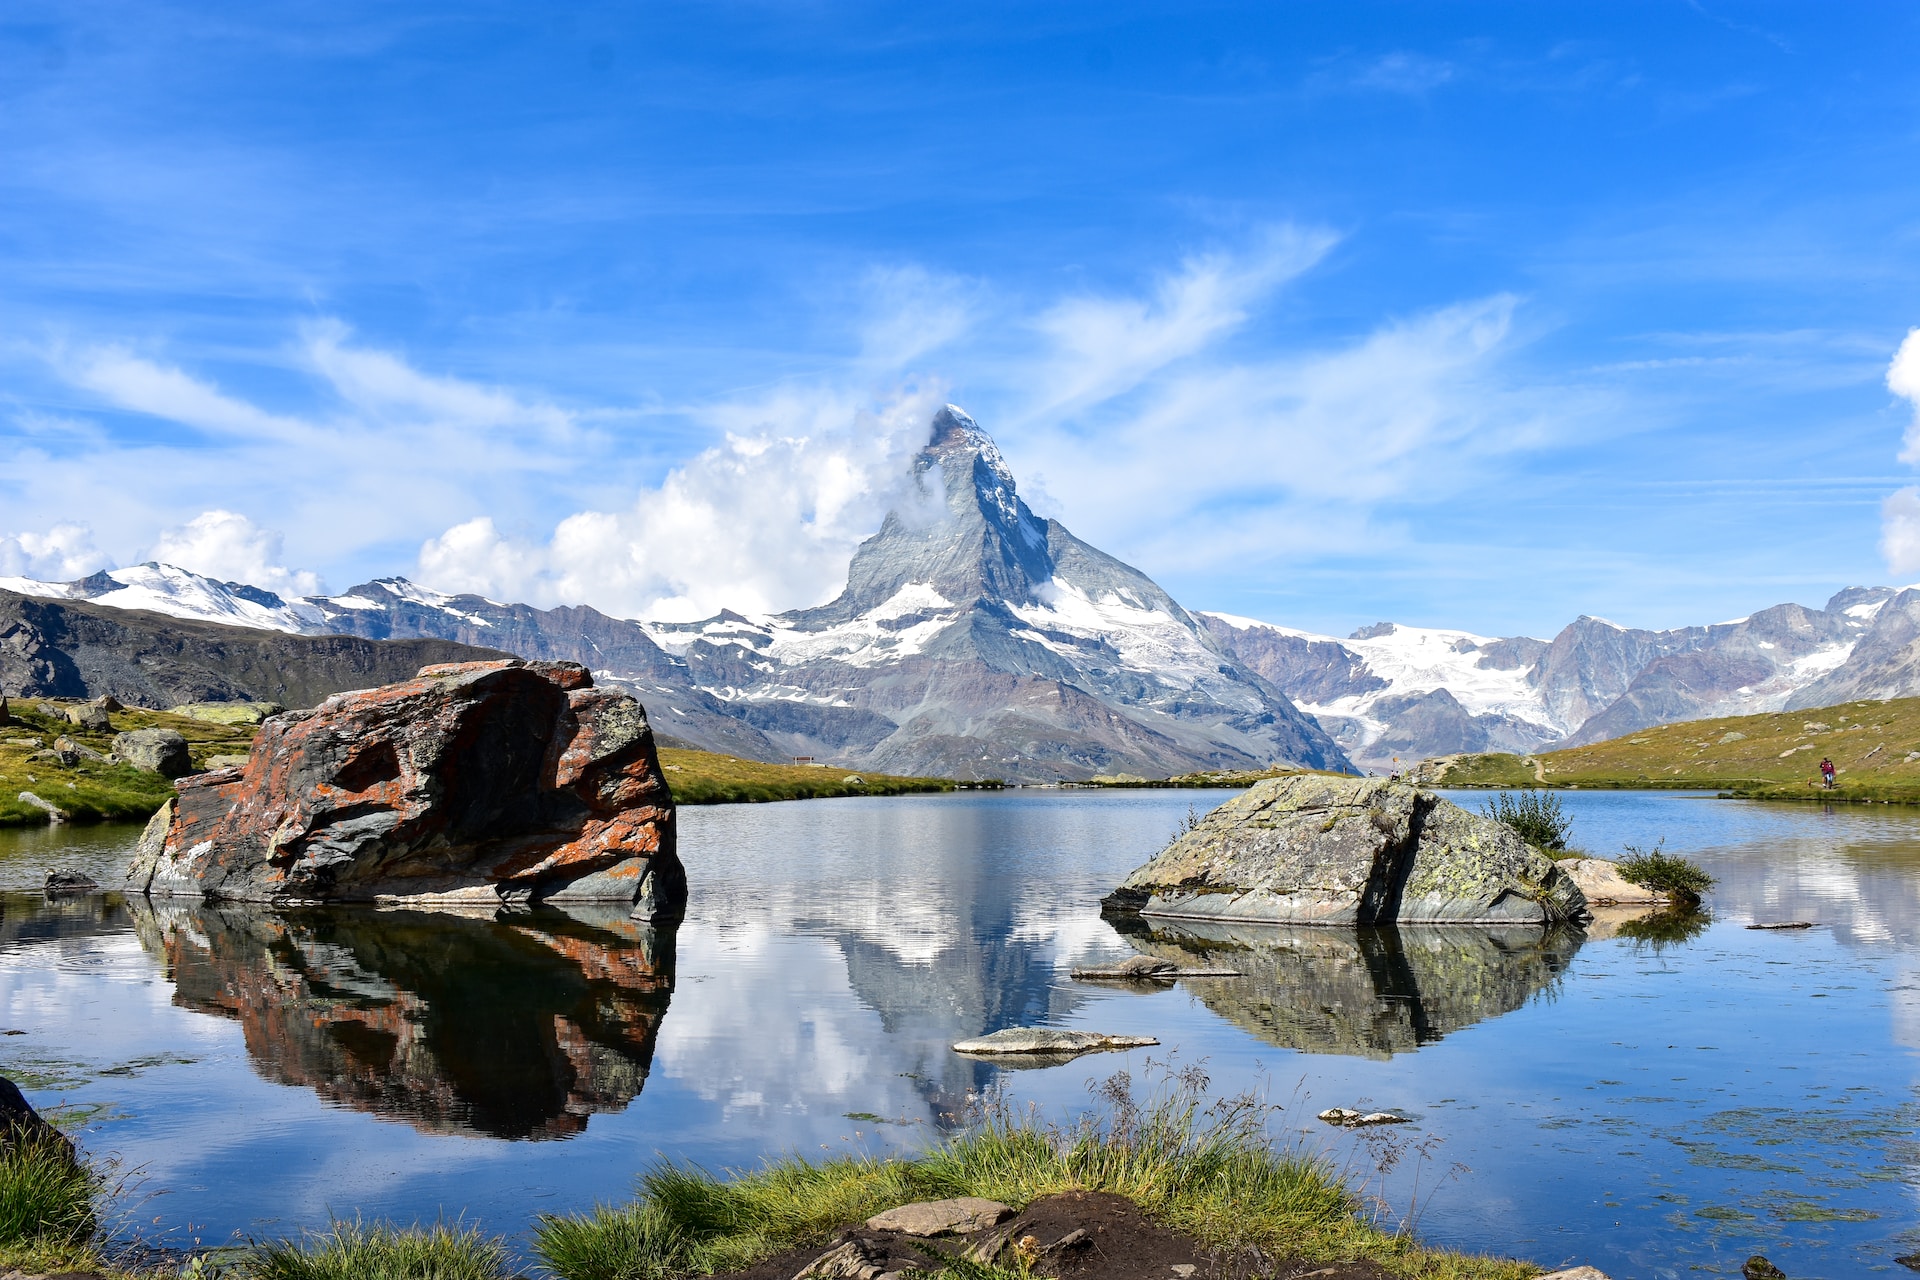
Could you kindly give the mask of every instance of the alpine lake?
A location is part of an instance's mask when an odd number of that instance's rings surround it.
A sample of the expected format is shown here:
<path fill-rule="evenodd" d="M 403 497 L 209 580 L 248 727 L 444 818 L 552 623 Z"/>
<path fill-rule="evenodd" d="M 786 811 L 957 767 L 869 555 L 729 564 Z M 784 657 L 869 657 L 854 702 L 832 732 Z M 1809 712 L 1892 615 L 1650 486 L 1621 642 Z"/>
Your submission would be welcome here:
<path fill-rule="evenodd" d="M 1709 923 L 1672 930 L 1607 918 L 1585 932 L 1496 929 L 1121 931 L 1100 916 L 1098 898 L 1227 792 L 1025 790 L 682 809 L 680 846 L 693 889 L 685 924 L 657 931 L 610 911 L 483 913 L 342 909 L 288 913 L 128 901 L 115 891 L 48 901 L 38 891 L 48 868 L 77 869 L 115 886 L 138 828 L 0 830 L 0 1070 L 119 1169 L 118 1234 L 176 1248 L 291 1235 L 337 1218 L 470 1221 L 522 1243 L 533 1218 L 627 1198 L 639 1173 L 662 1160 L 741 1169 L 774 1154 L 908 1151 L 942 1139 L 993 1089 L 1063 1119 L 1095 1102 L 1089 1089 L 1119 1069 L 1148 1084 L 1167 1069 L 1200 1066 L 1219 1095 L 1259 1089 L 1273 1102 L 1278 1140 L 1327 1155 L 1392 1223 L 1406 1222 L 1428 1243 L 1634 1276 L 1732 1275 L 1757 1251 L 1794 1277 L 1906 1273 L 1893 1259 L 1920 1246 L 1920 810 L 1752 804 L 1677 793 L 1562 792 L 1576 845 L 1600 857 L 1663 840 L 1717 876 Z M 954 1055 L 953 1041 L 1020 1024 L 1156 1036 L 1163 1047 L 1018 1070 Z M 1140 987 L 1073 981 L 1068 970 L 1143 952 L 1237 968 L 1243 975 Z M 1329 1106 L 1398 1112 L 1408 1124 L 1344 1131 L 1314 1118 Z M 1815 928 L 1758 932 L 1747 924 L 1791 919 Z"/>

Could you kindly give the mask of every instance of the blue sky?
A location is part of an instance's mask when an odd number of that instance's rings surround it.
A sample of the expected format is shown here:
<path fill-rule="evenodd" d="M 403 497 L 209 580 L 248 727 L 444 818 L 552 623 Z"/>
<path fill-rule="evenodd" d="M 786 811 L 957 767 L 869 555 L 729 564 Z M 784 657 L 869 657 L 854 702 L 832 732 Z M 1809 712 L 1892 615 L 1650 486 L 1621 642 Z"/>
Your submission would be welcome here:
<path fill-rule="evenodd" d="M 1710 621 L 1856 584 L 1920 578 L 1920 499 L 1882 509 L 1916 474 L 1899 455 L 1916 407 L 1888 387 L 1889 363 L 1920 316 L 1920 10 L 1898 4 L 1001 5 L 287 5 L 15 4 L 0 19 L 0 449 L 0 572 L 55 576 L 156 556 L 283 590 L 402 571 L 439 586 L 659 615 L 802 605 L 833 594 L 852 545 L 877 525 L 932 406 L 955 400 L 997 437 L 1035 507 L 1153 574 L 1184 603 L 1342 633 L 1376 618 L 1546 636 L 1583 611 L 1648 627 Z"/>

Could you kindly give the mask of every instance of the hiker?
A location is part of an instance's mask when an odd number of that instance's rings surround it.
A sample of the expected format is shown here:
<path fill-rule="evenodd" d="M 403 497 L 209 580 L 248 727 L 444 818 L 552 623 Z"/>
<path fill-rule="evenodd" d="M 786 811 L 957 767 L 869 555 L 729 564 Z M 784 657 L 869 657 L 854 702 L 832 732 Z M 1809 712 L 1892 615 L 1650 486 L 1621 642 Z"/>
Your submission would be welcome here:
<path fill-rule="evenodd" d="M 1835 767 L 1830 758 L 1823 757 L 1819 765 L 1825 788 L 1832 789 L 1835 785 Z"/>

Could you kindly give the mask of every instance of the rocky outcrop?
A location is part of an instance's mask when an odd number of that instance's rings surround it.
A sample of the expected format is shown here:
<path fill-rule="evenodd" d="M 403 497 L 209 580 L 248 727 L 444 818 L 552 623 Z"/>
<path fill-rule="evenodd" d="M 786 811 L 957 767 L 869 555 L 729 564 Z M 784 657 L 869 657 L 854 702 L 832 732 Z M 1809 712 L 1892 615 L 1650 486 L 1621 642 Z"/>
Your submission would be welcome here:
<path fill-rule="evenodd" d="M 1221 806 L 1130 876 L 1106 901 L 1109 907 L 1162 917 L 1354 926 L 1401 923 L 1542 924 L 1576 921 L 1588 914 L 1585 898 L 1567 875 L 1503 824 L 1466 811 L 1429 792 L 1386 780 L 1299 775 L 1268 780 Z"/>
<path fill-rule="evenodd" d="M 1592 906 L 1642 906 L 1667 904 L 1667 896 L 1627 880 L 1620 874 L 1616 863 L 1604 858 L 1562 859 L 1559 864 Z"/>
<path fill-rule="evenodd" d="M 643 708 L 626 694 L 596 689 L 583 666 L 510 660 L 425 667 L 413 680 L 331 698 L 316 708 L 274 716 L 262 726 L 246 765 L 187 778 L 148 826 L 127 877 L 132 893 L 257 902 L 622 902 L 649 918 L 677 918 L 684 908 L 685 878 L 674 848 L 674 811 Z"/>

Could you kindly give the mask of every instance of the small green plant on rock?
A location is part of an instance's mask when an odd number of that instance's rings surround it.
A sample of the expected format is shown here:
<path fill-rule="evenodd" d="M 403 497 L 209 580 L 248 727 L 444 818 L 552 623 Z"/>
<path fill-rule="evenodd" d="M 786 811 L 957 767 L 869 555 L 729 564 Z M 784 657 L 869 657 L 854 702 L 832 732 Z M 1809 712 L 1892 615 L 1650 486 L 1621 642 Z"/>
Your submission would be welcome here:
<path fill-rule="evenodd" d="M 1625 846 L 1626 855 L 1617 862 L 1618 873 L 1628 881 L 1668 897 L 1676 909 L 1684 912 L 1697 910 L 1703 896 L 1715 883 L 1715 878 L 1689 859 L 1681 855 L 1665 853 L 1661 839 L 1651 851 L 1630 845 Z"/>
<path fill-rule="evenodd" d="M 1502 792 L 1483 807 L 1484 815 L 1508 826 L 1530 845 L 1550 855 L 1567 851 L 1572 820 L 1563 813 L 1560 798 L 1548 792 L 1528 789 L 1515 794 Z"/>

